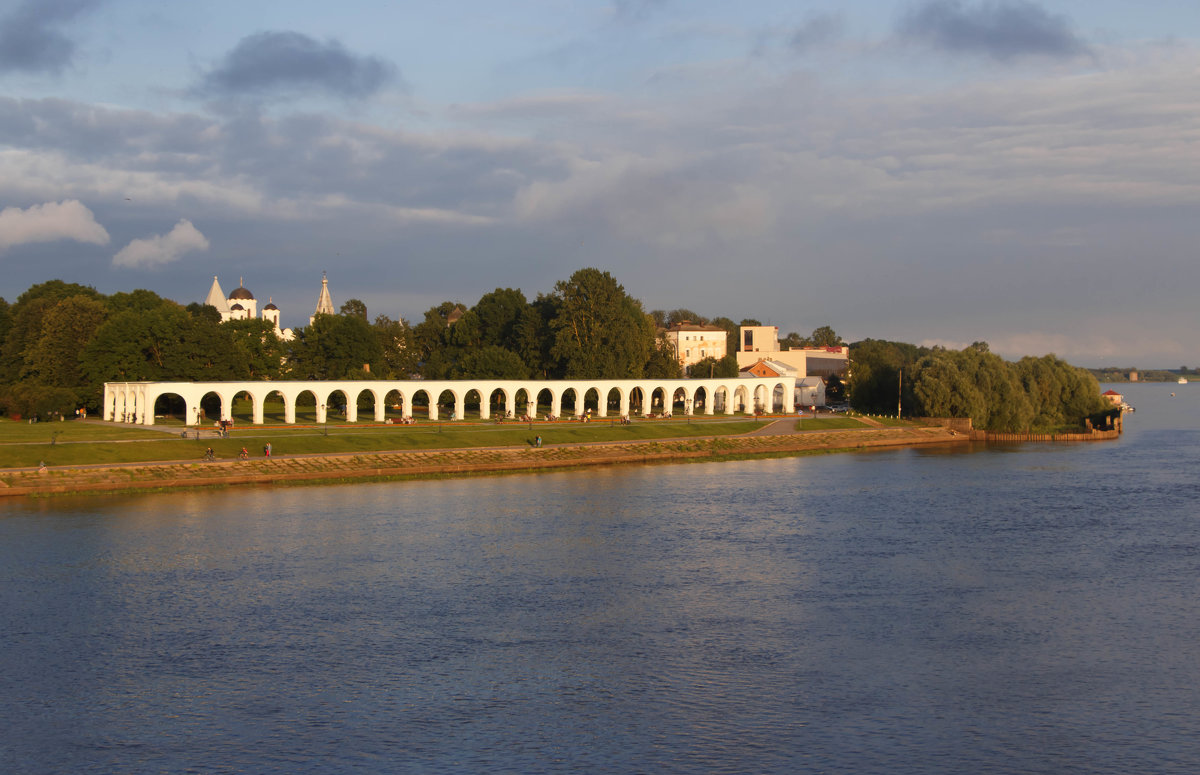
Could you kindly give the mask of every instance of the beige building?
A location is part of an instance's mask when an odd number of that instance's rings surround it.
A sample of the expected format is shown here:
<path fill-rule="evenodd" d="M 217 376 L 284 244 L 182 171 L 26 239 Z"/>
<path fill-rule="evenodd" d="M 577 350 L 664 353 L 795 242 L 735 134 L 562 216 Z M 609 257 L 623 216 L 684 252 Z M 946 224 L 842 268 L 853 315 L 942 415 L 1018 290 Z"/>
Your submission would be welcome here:
<path fill-rule="evenodd" d="M 684 321 L 665 330 L 664 338 L 673 349 L 681 366 L 686 368 L 706 358 L 723 359 L 727 353 L 727 333 L 723 327 L 711 325 L 702 325 Z"/>
<path fill-rule="evenodd" d="M 739 331 L 739 350 L 736 354 L 739 370 L 745 370 L 762 359 L 783 364 L 795 369 L 798 377 L 813 376 L 828 377 L 835 374 L 844 375 L 848 367 L 848 346 L 799 348 L 780 350 L 778 338 L 778 326 L 742 326 Z"/>

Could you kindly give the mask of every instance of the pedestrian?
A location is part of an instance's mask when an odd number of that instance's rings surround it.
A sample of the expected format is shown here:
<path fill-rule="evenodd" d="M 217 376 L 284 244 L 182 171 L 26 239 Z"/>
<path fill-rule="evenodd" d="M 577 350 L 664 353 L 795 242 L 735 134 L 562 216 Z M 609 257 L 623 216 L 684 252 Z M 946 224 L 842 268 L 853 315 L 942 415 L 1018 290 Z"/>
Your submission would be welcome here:
<path fill-rule="evenodd" d="M 271 456 L 271 445 L 268 441 L 264 447 L 264 456 L 269 459 Z"/>
<path fill-rule="evenodd" d="M 541 448 L 542 446 L 542 438 L 539 434 L 535 438 L 535 447 L 537 448 Z"/>

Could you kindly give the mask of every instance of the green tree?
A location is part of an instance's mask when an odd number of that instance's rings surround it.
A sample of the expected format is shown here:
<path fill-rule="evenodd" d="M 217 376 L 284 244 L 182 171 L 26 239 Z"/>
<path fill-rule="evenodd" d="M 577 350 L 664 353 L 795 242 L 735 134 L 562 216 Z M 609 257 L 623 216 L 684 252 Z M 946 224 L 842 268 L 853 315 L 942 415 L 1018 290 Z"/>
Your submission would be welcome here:
<path fill-rule="evenodd" d="M 707 357 L 688 367 L 688 376 L 694 378 L 736 378 L 739 372 L 735 355 L 729 354 L 719 360 L 712 357 Z"/>
<path fill-rule="evenodd" d="M 607 272 L 592 268 L 577 270 L 569 280 L 556 283 L 555 294 L 560 300 L 560 310 L 551 325 L 555 335 L 552 353 L 562 364 L 565 377 L 578 377 L 634 378 L 642 375 L 654 347 L 654 330 L 651 322 L 638 301 L 629 296 L 621 285 Z"/>
<path fill-rule="evenodd" d="M 416 356 L 413 345 L 413 331 L 405 319 L 393 320 L 385 315 L 378 315 L 375 320 L 372 327 L 379 341 L 381 351 L 382 369 L 380 377 L 391 379 L 406 379 L 417 370 Z"/>
<path fill-rule="evenodd" d="M 282 361 L 285 354 L 284 343 L 277 334 L 273 323 L 259 318 L 249 318 L 229 321 L 221 325 L 220 332 L 228 337 L 232 349 L 231 356 L 232 365 L 240 372 L 236 378 L 258 380 L 279 378 L 282 373 Z"/>
<path fill-rule="evenodd" d="M 495 345 L 487 345 L 464 355 L 459 362 L 459 370 L 461 378 L 476 379 L 526 379 L 529 375 L 528 368 L 520 356 L 508 349 Z"/>
<path fill-rule="evenodd" d="M 362 376 L 364 364 L 375 371 L 382 362 L 382 347 L 375 332 L 366 320 L 357 316 L 317 315 L 311 325 L 297 330 L 288 361 L 292 378 L 306 379 L 342 379 Z"/>
<path fill-rule="evenodd" d="M 346 316 L 353 316 L 358 317 L 365 321 L 368 320 L 368 313 L 366 304 L 362 301 L 355 298 L 350 298 L 340 307 L 339 314 Z"/>
<path fill-rule="evenodd" d="M 844 343 L 839 335 L 829 326 L 821 326 L 813 331 L 810 338 L 811 346 L 816 347 L 827 347 L 842 346 Z"/>
<path fill-rule="evenodd" d="M 83 350 L 108 315 L 104 303 L 90 296 L 78 295 L 61 299 L 45 312 L 42 318 L 40 336 L 27 347 L 23 355 L 24 364 L 20 378 L 47 385 L 79 391 L 85 386 L 80 361 Z"/>

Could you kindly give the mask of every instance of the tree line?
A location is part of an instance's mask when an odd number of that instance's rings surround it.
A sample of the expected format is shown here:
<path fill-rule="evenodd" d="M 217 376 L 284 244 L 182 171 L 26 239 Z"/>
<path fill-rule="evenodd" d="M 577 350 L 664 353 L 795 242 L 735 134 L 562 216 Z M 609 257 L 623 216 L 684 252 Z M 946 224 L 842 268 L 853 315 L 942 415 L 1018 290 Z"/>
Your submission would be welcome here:
<path fill-rule="evenodd" d="M 365 303 L 350 298 L 336 315 L 317 315 L 309 326 L 296 328 L 292 341 L 281 340 L 271 324 L 258 318 L 223 322 L 215 308 L 197 303 L 182 305 L 143 289 L 106 295 L 88 286 L 54 280 L 31 287 L 11 304 L 0 298 L 0 412 L 27 416 L 100 409 L 105 381 L 193 381 L 362 378 L 393 379 L 652 377 L 682 376 L 674 351 L 662 344 L 660 327 L 684 320 L 709 322 L 689 310 L 647 312 L 608 272 L 584 267 L 531 301 L 518 289 L 496 288 L 470 307 L 448 300 L 429 309 L 418 324 L 380 314 L 370 321 Z M 756 320 L 712 319 L 727 330 L 730 356 L 718 362 L 698 364 L 692 370 L 696 375 L 735 376 L 738 325 L 758 325 Z"/>
<path fill-rule="evenodd" d="M 1096 379 L 1088 370 L 1070 365 L 1052 354 L 1040 357 L 1028 356 L 1011 363 L 990 352 L 987 342 L 977 342 L 959 351 L 881 340 L 869 339 L 850 345 L 849 397 L 854 408 L 865 413 L 910 416 L 971 418 L 975 428 L 1000 432 L 1044 431 L 1082 426 L 1086 418 L 1098 423 L 1115 411 L 1102 397 Z"/>

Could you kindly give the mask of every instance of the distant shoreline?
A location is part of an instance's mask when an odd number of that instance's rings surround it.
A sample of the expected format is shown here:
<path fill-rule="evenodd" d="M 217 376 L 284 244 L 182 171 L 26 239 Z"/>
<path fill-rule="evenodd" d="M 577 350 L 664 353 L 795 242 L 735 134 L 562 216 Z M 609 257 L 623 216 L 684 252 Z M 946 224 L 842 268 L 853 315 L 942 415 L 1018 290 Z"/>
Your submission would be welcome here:
<path fill-rule="evenodd" d="M 167 489 L 320 484 L 506 474 L 602 466 L 740 460 L 914 446 L 968 444 L 969 436 L 941 427 L 898 428 L 887 427 L 768 435 L 723 436 L 636 442 L 606 442 L 551 445 L 538 449 L 519 447 L 449 449 L 370 453 L 280 456 L 269 459 L 168 462 L 50 468 L 43 472 L 28 469 L 0 471 L 0 497 L 33 497 L 162 491 Z"/>

